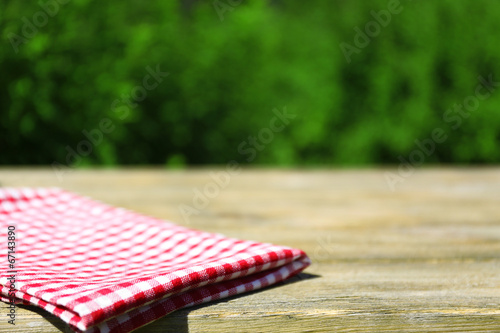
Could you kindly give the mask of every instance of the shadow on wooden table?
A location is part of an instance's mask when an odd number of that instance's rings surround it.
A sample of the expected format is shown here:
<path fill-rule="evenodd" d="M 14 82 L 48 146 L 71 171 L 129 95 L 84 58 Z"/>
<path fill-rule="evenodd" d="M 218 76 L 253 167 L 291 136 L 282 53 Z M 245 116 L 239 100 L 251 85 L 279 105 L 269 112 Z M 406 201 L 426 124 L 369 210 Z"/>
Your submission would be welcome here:
<path fill-rule="evenodd" d="M 258 290 L 226 298 L 220 300 L 198 305 L 183 309 L 178 310 L 151 323 L 133 332 L 136 333 L 152 333 L 167 332 L 172 333 L 176 332 L 181 333 L 186 333 L 190 332 L 188 322 L 188 317 L 189 313 L 198 309 L 205 307 L 229 302 L 237 299 L 246 297 L 253 294 L 257 294 L 269 290 L 288 284 L 296 283 L 301 281 L 321 277 L 318 275 L 305 273 L 301 273 L 283 282 L 278 283 L 275 285 Z M 204 331 L 211 331 L 208 326 Z M 219 314 L 213 313 L 214 316 L 218 316 Z M 225 313 L 219 313 L 222 315 Z"/>
<path fill-rule="evenodd" d="M 73 332 L 65 322 L 64 322 L 59 318 L 55 316 L 43 309 L 38 307 L 32 306 L 28 306 L 19 304 L 15 306 L 34 313 L 35 313 L 39 315 L 61 332 L 68 333 L 73 333 Z"/>
<path fill-rule="evenodd" d="M 278 288 L 283 285 L 295 283 L 304 280 L 312 279 L 320 277 L 319 275 L 305 273 L 301 273 L 286 281 L 260 290 L 259 290 L 234 296 L 220 300 L 198 305 L 184 309 L 180 309 L 153 322 L 135 331 L 137 333 L 162 332 L 172 332 L 185 333 L 189 332 L 188 321 L 188 316 L 190 312 L 200 308 L 232 301 L 236 299 L 241 298 L 268 290 Z M 58 330 L 65 333 L 71 333 L 73 332 L 66 323 L 57 317 L 38 307 L 30 306 L 18 305 L 18 307 L 38 314 L 51 324 Z"/>

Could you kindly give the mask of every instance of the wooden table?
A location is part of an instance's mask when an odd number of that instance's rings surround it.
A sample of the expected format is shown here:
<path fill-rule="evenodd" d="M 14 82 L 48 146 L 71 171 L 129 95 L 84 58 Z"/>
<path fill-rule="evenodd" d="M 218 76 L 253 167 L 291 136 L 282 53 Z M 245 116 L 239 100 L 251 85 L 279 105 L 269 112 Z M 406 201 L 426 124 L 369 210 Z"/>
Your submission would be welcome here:
<path fill-rule="evenodd" d="M 314 263 L 304 273 L 285 284 L 249 294 L 178 311 L 142 328 L 136 332 L 357 332 L 390 331 L 406 332 L 500 331 L 500 169 L 420 169 L 391 191 L 384 177 L 384 170 L 245 170 L 231 177 L 229 183 L 211 198 L 206 206 L 188 218 L 178 209 L 184 205 L 193 206 L 194 189 L 204 191 L 205 186 L 213 181 L 210 174 L 218 169 L 174 170 L 133 168 L 113 170 L 78 170 L 65 174 L 61 183 L 51 169 L 0 169 L 1 186 L 58 186 L 113 204 L 203 230 L 222 233 L 229 236 L 302 248 L 309 254 Z M 68 330 L 62 321 L 40 310 L 17 309 L 17 326 L 8 325 L 3 304 L 0 315 L 0 332 L 55 332 Z"/>

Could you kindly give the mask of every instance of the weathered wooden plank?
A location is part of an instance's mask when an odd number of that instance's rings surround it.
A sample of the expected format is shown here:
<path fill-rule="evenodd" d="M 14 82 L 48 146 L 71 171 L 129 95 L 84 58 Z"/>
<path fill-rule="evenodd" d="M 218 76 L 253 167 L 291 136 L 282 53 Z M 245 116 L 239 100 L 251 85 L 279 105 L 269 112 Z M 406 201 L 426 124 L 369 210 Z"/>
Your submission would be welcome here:
<path fill-rule="evenodd" d="M 157 169 L 79 170 L 65 175 L 60 183 L 51 169 L 0 169 L 0 183 L 4 186 L 58 186 L 120 206 L 196 228 L 225 234 L 229 236 L 287 245 L 304 249 L 313 258 L 313 265 L 303 274 L 289 282 L 273 288 L 176 312 L 138 330 L 138 332 L 261 332 L 276 331 L 299 332 L 362 332 L 385 331 L 412 332 L 471 332 L 500 331 L 500 169 L 420 169 L 392 192 L 384 181 L 384 170 L 247 170 L 230 178 L 229 184 L 210 200 L 199 212 L 186 219 L 179 210 L 180 205 L 193 205 L 194 189 L 202 191 L 205 185 L 213 181 L 208 170 L 168 171 Z M 0 332 L 56 332 L 66 330 L 60 320 L 41 311 L 18 308 L 15 328 L 8 324 L 3 306 L 0 315 Z"/>

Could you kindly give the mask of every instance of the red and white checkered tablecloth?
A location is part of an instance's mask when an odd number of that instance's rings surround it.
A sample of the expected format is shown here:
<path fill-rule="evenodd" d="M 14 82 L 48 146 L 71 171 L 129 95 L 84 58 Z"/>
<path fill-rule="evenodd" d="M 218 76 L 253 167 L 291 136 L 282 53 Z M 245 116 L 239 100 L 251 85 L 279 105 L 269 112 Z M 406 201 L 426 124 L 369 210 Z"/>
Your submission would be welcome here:
<path fill-rule="evenodd" d="M 6 247 L 8 240 L 8 229 L 15 232 L 15 263 L 10 268 L 5 251 L 0 280 L 2 301 L 10 303 L 9 291 L 14 277 L 13 293 L 16 303 L 36 305 L 59 317 L 77 332 L 129 332 L 178 309 L 262 288 L 284 280 L 300 272 L 311 263 L 303 251 L 287 247 L 229 238 L 222 235 L 198 231 L 115 207 L 56 188 L 0 189 L 0 226 Z"/>

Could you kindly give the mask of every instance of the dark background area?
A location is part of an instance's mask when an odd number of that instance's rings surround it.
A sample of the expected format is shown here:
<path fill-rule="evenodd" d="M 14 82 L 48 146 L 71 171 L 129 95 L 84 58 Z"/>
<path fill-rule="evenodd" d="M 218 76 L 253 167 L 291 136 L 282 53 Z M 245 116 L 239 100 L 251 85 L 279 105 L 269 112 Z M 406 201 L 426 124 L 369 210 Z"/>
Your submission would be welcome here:
<path fill-rule="evenodd" d="M 477 99 L 478 76 L 500 82 L 500 44 L 497 37 L 500 30 L 500 2 L 484 0 L 468 1 L 401 0 L 398 6 L 390 1 L 335 0 L 295 1 L 137 1 L 42 0 L 37 1 L 3 1 L 0 11 L 0 30 L 3 36 L 0 51 L 0 165 L 57 163 L 73 166 L 133 164 L 156 164 L 174 166 L 227 163 L 230 159 L 244 163 L 289 166 L 396 164 L 418 149 L 425 152 L 425 163 L 487 164 L 500 162 L 500 88 L 493 83 L 481 90 L 483 98 Z M 267 131 L 276 113 L 285 111 L 296 116 L 278 131 Z M 144 81 L 149 72 L 157 69 L 170 74 L 157 81 L 146 79 L 149 89 L 145 89 Z M 430 145 L 434 129 L 442 129 L 447 139 Z M 460 112 L 453 107 L 467 104 L 472 111 Z M 132 94 L 142 100 L 122 101 Z"/>

